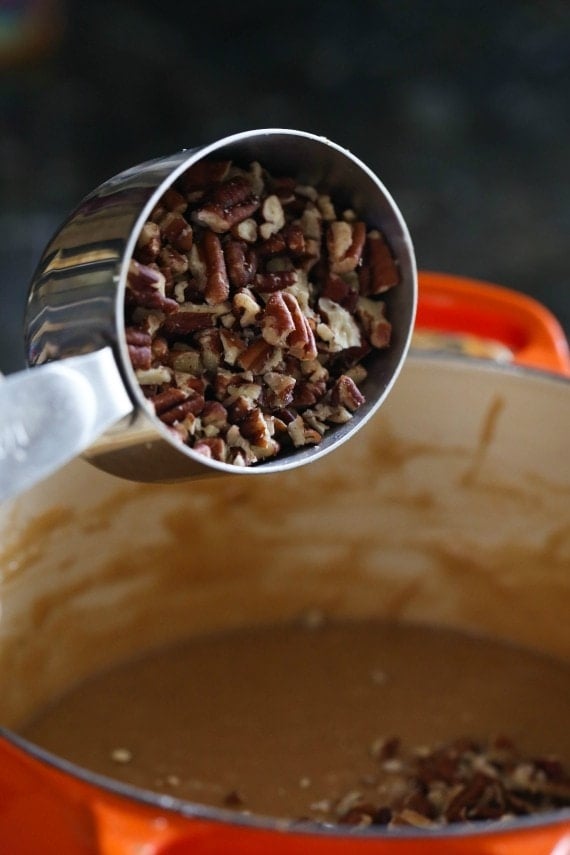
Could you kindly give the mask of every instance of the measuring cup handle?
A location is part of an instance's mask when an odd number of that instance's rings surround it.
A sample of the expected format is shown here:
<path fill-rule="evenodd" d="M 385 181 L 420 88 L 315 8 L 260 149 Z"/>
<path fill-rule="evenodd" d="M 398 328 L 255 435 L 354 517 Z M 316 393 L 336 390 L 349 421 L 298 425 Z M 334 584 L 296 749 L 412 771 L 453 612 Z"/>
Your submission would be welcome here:
<path fill-rule="evenodd" d="M 133 405 L 126 391 L 111 349 L 108 347 L 91 353 L 53 362 L 0 379 L 0 501 L 24 491 L 56 470 L 84 450 L 110 426 L 132 411 Z"/>

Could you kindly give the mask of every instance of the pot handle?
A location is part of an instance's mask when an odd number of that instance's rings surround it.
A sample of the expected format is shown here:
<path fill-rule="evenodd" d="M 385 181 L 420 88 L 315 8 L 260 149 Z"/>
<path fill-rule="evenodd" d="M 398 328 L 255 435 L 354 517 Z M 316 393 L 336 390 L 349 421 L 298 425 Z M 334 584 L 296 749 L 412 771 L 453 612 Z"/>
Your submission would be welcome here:
<path fill-rule="evenodd" d="M 570 377 L 570 351 L 567 338 L 560 324 L 547 308 L 533 298 L 508 288 L 481 281 L 438 272 L 420 271 L 418 275 L 418 306 L 415 331 L 416 345 L 425 346 L 426 336 L 433 334 L 436 342 L 445 339 L 446 334 L 453 338 L 490 343 L 488 356 L 493 354 L 493 345 L 502 352 L 503 358 L 518 365 L 550 371 Z M 483 355 L 477 351 L 471 355 Z"/>

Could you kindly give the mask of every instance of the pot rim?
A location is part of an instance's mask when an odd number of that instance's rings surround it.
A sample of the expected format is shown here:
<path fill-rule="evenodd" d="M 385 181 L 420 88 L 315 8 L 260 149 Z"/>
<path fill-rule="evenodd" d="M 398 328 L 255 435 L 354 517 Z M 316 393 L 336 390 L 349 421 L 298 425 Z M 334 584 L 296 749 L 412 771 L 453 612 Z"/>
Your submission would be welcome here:
<path fill-rule="evenodd" d="M 5 727 L 0 727 L 0 738 L 41 764 L 52 768 L 93 788 L 142 806 L 161 809 L 180 817 L 253 830 L 271 831 L 293 835 L 326 837 L 338 839 L 360 837 L 373 840 L 462 838 L 468 836 L 479 836 L 535 831 L 570 822 L 570 807 L 531 815 L 500 820 L 481 820 L 431 828 L 403 827 L 396 829 L 386 829 L 381 826 L 353 827 L 348 831 L 346 826 L 321 824 L 315 821 L 298 821 L 260 814 L 243 814 L 227 808 L 210 806 L 178 797 L 159 793 L 111 778 L 105 775 L 90 770 L 45 749 Z"/>
<path fill-rule="evenodd" d="M 434 363 L 438 365 L 444 364 L 456 370 L 467 367 L 471 368 L 476 372 L 481 371 L 485 373 L 497 373 L 522 378 L 529 378 L 539 382 L 552 382 L 570 388 L 570 377 L 556 370 L 542 367 L 519 364 L 515 362 L 503 362 L 489 358 L 467 355 L 462 355 L 436 350 L 426 350 L 414 347 L 413 342 L 404 362 L 412 361 L 416 363 Z M 403 368 L 405 372 L 405 363 Z"/>

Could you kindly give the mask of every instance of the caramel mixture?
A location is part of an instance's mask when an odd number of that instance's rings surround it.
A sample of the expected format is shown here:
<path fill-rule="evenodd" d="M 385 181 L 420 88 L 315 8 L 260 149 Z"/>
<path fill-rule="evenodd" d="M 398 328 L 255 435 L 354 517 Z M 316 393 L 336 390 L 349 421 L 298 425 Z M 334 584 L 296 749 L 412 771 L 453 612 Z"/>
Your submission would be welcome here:
<path fill-rule="evenodd" d="M 513 743 L 530 757 L 551 758 L 555 754 L 564 765 L 570 763 L 570 667 L 564 663 L 502 643 L 440 628 L 375 622 L 307 623 L 259 628 L 195 639 L 124 664 L 73 689 L 21 729 L 25 737 L 87 768 L 138 786 L 206 804 L 292 819 L 306 817 L 329 821 L 340 804 L 377 795 L 397 768 L 394 736 L 407 745 L 428 747 L 466 737 L 500 745 Z"/>

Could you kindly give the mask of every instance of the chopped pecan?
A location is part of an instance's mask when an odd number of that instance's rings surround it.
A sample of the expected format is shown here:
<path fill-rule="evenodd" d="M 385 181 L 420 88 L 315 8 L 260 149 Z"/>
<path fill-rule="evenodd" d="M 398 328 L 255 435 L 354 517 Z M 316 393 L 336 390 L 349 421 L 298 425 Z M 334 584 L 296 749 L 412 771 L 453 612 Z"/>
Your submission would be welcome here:
<path fill-rule="evenodd" d="M 147 369 L 151 367 L 152 357 L 152 337 L 148 332 L 134 327 L 126 327 L 125 333 L 129 356 L 134 369 Z"/>
<path fill-rule="evenodd" d="M 331 272 L 339 274 L 345 273 L 355 270 L 361 259 L 366 237 L 366 228 L 364 223 L 359 221 L 352 223 L 344 221 L 335 221 L 329 224 L 327 234 L 327 243 L 329 254 Z"/>
<path fill-rule="evenodd" d="M 350 789 L 335 802 L 324 799 L 310 804 L 311 817 L 320 822 L 354 825 L 381 825 L 393 829 L 406 825 L 428 830 L 451 824 L 495 821 L 554 810 L 561 807 L 570 807 L 570 779 L 568 772 L 558 758 L 525 758 L 510 740 L 491 741 L 487 744 L 468 737 L 461 737 L 443 745 L 407 748 L 398 737 L 376 739 L 370 750 L 379 772 L 360 776 L 358 788 Z"/>
<path fill-rule="evenodd" d="M 390 289 L 398 284 L 400 280 L 400 273 L 389 247 L 381 233 L 377 230 L 373 230 L 368 233 L 366 241 L 366 263 L 359 272 L 361 295 L 366 297 L 376 295 Z"/>
<path fill-rule="evenodd" d="M 178 187 L 183 194 L 193 196 L 198 191 L 202 191 L 212 185 L 224 181 L 228 174 L 231 166 L 231 161 L 213 160 L 202 159 L 191 166 L 178 180 Z"/>
<path fill-rule="evenodd" d="M 251 183 L 245 178 L 241 176 L 236 176 L 223 183 L 215 185 L 208 195 L 206 201 L 193 213 L 192 218 L 195 223 L 208 228 L 217 233 L 223 233 L 229 231 L 231 227 L 248 218 L 259 208 L 260 200 L 251 193 Z"/>
<path fill-rule="evenodd" d="M 390 327 L 368 281 L 379 287 L 380 244 L 373 230 L 366 239 L 366 227 L 350 208 L 338 218 L 334 200 L 318 188 L 298 185 L 292 177 L 273 178 L 256 160 L 245 167 L 226 161 L 205 160 L 190 167 L 162 197 L 141 230 L 128 275 L 125 296 L 125 339 L 130 358 L 144 393 L 175 438 L 213 459 L 239 466 L 250 465 L 278 453 L 282 445 L 298 447 L 319 442 L 326 431 L 349 420 L 364 398 L 357 385 L 367 376 L 362 361 L 373 347 L 387 346 Z"/>
<path fill-rule="evenodd" d="M 283 228 L 283 236 L 287 249 L 293 258 L 301 258 L 307 254 L 307 248 L 304 234 L 299 224 L 294 223 L 290 223 Z"/>
<path fill-rule="evenodd" d="M 206 230 L 202 239 L 206 269 L 206 281 L 204 293 L 206 302 L 210 305 L 214 306 L 224 302 L 229 298 L 230 288 L 226 267 L 224 253 L 218 235 Z"/>
<path fill-rule="evenodd" d="M 193 242 L 193 232 L 191 226 L 180 212 L 172 211 L 168 211 L 159 221 L 157 226 L 160 237 L 169 243 L 172 247 L 180 252 L 187 252 L 191 249 Z"/>
<path fill-rule="evenodd" d="M 135 305 L 153 309 L 158 309 L 168 314 L 175 312 L 178 308 L 177 302 L 165 296 L 165 278 L 161 272 L 132 259 L 129 266 L 127 277 L 127 285 L 125 299 Z"/>
<path fill-rule="evenodd" d="M 194 444 L 194 451 L 208 458 L 216 460 L 221 462 L 225 462 L 227 455 L 227 446 L 225 441 L 219 437 L 205 437 L 197 440 Z"/>
<path fill-rule="evenodd" d="M 245 242 L 238 240 L 232 240 L 225 243 L 223 250 L 228 274 L 231 285 L 238 289 L 244 288 L 251 283 L 255 275 L 256 269 L 256 256 L 250 252 Z"/>
<path fill-rule="evenodd" d="M 294 390 L 297 380 L 289 375 L 274 371 L 271 371 L 264 374 L 263 378 L 267 388 L 265 394 L 268 405 L 273 410 L 279 410 L 288 406 L 293 399 Z"/>
<path fill-rule="evenodd" d="M 163 274 L 167 269 L 173 278 L 178 277 L 185 273 L 188 269 L 188 259 L 186 255 L 180 252 L 171 246 L 167 245 L 161 249 L 157 262 Z"/>
<path fill-rule="evenodd" d="M 199 347 L 201 358 L 201 362 L 205 370 L 211 372 L 216 372 L 222 363 L 223 359 L 223 347 L 221 337 L 221 332 L 215 328 L 210 328 L 201 331 L 195 335 L 195 339 Z"/>
<path fill-rule="evenodd" d="M 251 343 L 237 358 L 238 364 L 245 370 L 251 370 L 257 373 L 261 373 L 267 370 L 272 362 L 271 358 L 274 353 L 274 349 L 272 345 L 262 338 L 258 338 Z"/>
<path fill-rule="evenodd" d="M 337 274 L 330 273 L 326 278 L 321 293 L 321 299 L 326 298 L 338 304 L 352 315 L 356 307 L 359 294 L 358 289 L 353 287 L 349 281 Z"/>
<path fill-rule="evenodd" d="M 265 198 L 261 207 L 261 213 L 265 221 L 259 227 L 259 232 L 262 238 L 266 240 L 272 235 L 281 230 L 285 224 L 285 218 L 283 208 L 279 196 L 272 194 Z"/>
<path fill-rule="evenodd" d="M 288 337 L 287 345 L 290 354 L 302 360 L 311 360 L 316 358 L 318 354 L 313 331 L 295 296 L 288 292 L 283 292 L 283 298 L 291 314 L 295 328 Z"/>
<path fill-rule="evenodd" d="M 226 407 L 221 403 L 217 401 L 206 401 L 203 409 L 201 415 L 202 422 L 205 427 L 212 427 L 220 431 L 228 425 L 228 413 Z"/>
<path fill-rule="evenodd" d="M 247 345 L 239 335 L 228 330 L 221 330 L 219 334 L 222 344 L 225 362 L 233 366 L 247 348 Z M 251 365 L 241 367 L 251 367 Z"/>
<path fill-rule="evenodd" d="M 307 445 L 311 445 L 320 443 L 322 439 L 320 432 L 309 426 L 305 423 L 302 417 L 298 414 L 287 426 L 287 431 L 295 447 L 301 447 Z"/>
<path fill-rule="evenodd" d="M 135 254 L 136 260 L 143 264 L 148 264 L 156 260 L 161 248 L 161 234 L 159 226 L 155 223 L 151 221 L 147 221 L 144 225 L 138 238 L 135 250 Z"/>
<path fill-rule="evenodd" d="M 290 309 L 286 301 L 283 293 L 278 291 L 271 294 L 267 300 L 263 315 L 262 326 L 262 336 L 269 344 L 277 346 L 286 346 L 289 336 L 295 329 L 295 323 Z"/>
<path fill-rule="evenodd" d="M 247 243 L 252 244 L 256 242 L 258 237 L 258 226 L 256 220 L 250 217 L 247 218 L 236 223 L 231 227 L 231 233 L 236 239 L 244 241 Z"/>
<path fill-rule="evenodd" d="M 153 361 L 166 364 L 169 362 L 170 354 L 170 349 L 168 343 L 164 337 L 160 336 L 156 336 L 152 341 L 151 349 Z"/>
<path fill-rule="evenodd" d="M 198 415 L 202 412 L 205 402 L 204 396 L 198 395 L 194 396 L 170 408 L 159 414 L 159 419 L 170 426 L 177 422 L 182 422 L 188 414 Z"/>
<path fill-rule="evenodd" d="M 282 290 L 294 284 L 295 280 L 295 272 L 290 270 L 282 270 L 277 272 L 258 273 L 255 277 L 255 284 L 257 291 L 261 294 L 270 293 L 275 291 Z"/>
<path fill-rule="evenodd" d="M 356 411 L 366 400 L 352 379 L 346 375 L 341 375 L 336 381 L 331 391 L 331 403 L 345 407 L 351 412 Z"/>
<path fill-rule="evenodd" d="M 256 249 L 257 256 L 267 263 L 268 259 L 274 256 L 278 256 L 286 251 L 287 247 L 285 236 L 281 233 L 277 234 L 273 234 L 259 244 Z"/>
<path fill-rule="evenodd" d="M 319 194 L 316 199 L 316 203 L 324 221 L 335 221 L 337 218 L 335 208 L 330 196 L 327 194 Z"/>
<path fill-rule="evenodd" d="M 212 312 L 198 311 L 189 309 L 185 309 L 165 318 L 162 328 L 165 335 L 170 336 L 178 335 L 185 336 L 198 330 L 213 327 L 215 324 L 215 316 Z"/>
<path fill-rule="evenodd" d="M 293 406 L 300 408 L 311 407 L 318 403 L 325 395 L 327 387 L 326 381 L 322 379 L 317 381 L 305 380 L 301 380 L 297 381 L 294 391 L 293 400 Z"/>
<path fill-rule="evenodd" d="M 240 423 L 240 431 L 243 436 L 250 441 L 252 445 L 256 448 L 273 450 L 274 442 L 267 419 L 258 407 L 251 410 L 243 419 Z"/>
<path fill-rule="evenodd" d="M 175 189 L 171 187 L 165 191 L 161 199 L 161 204 L 167 211 L 181 214 L 184 213 L 188 206 L 188 204 L 184 196 Z"/>
<path fill-rule="evenodd" d="M 158 394 L 153 396 L 149 399 L 152 401 L 155 411 L 159 416 L 168 410 L 176 406 L 188 398 L 188 394 L 178 388 L 169 388 Z"/>
<path fill-rule="evenodd" d="M 321 339 L 326 341 L 328 349 L 332 352 L 337 352 L 359 347 L 361 343 L 361 336 L 359 328 L 351 314 L 339 304 L 325 297 L 321 297 L 318 304 L 322 316 L 326 321 L 326 325 L 322 324 L 317 327 L 317 333 Z"/>
<path fill-rule="evenodd" d="M 158 366 L 145 369 L 140 369 L 136 370 L 136 376 L 138 381 L 141 386 L 160 386 L 169 383 L 172 379 L 172 371 L 166 366 Z"/>
<path fill-rule="evenodd" d="M 239 318 L 239 322 L 241 327 L 253 326 L 257 321 L 262 311 L 262 308 L 255 298 L 253 292 L 247 288 L 243 288 L 234 295 L 232 304 L 235 313 Z"/>
<path fill-rule="evenodd" d="M 381 348 L 389 346 L 391 338 L 391 323 L 387 320 L 385 311 L 386 307 L 385 303 L 381 301 L 376 301 L 369 298 L 360 297 L 357 304 L 356 313 L 362 324 L 367 334 L 368 339 L 373 346 L 377 348 Z"/>

